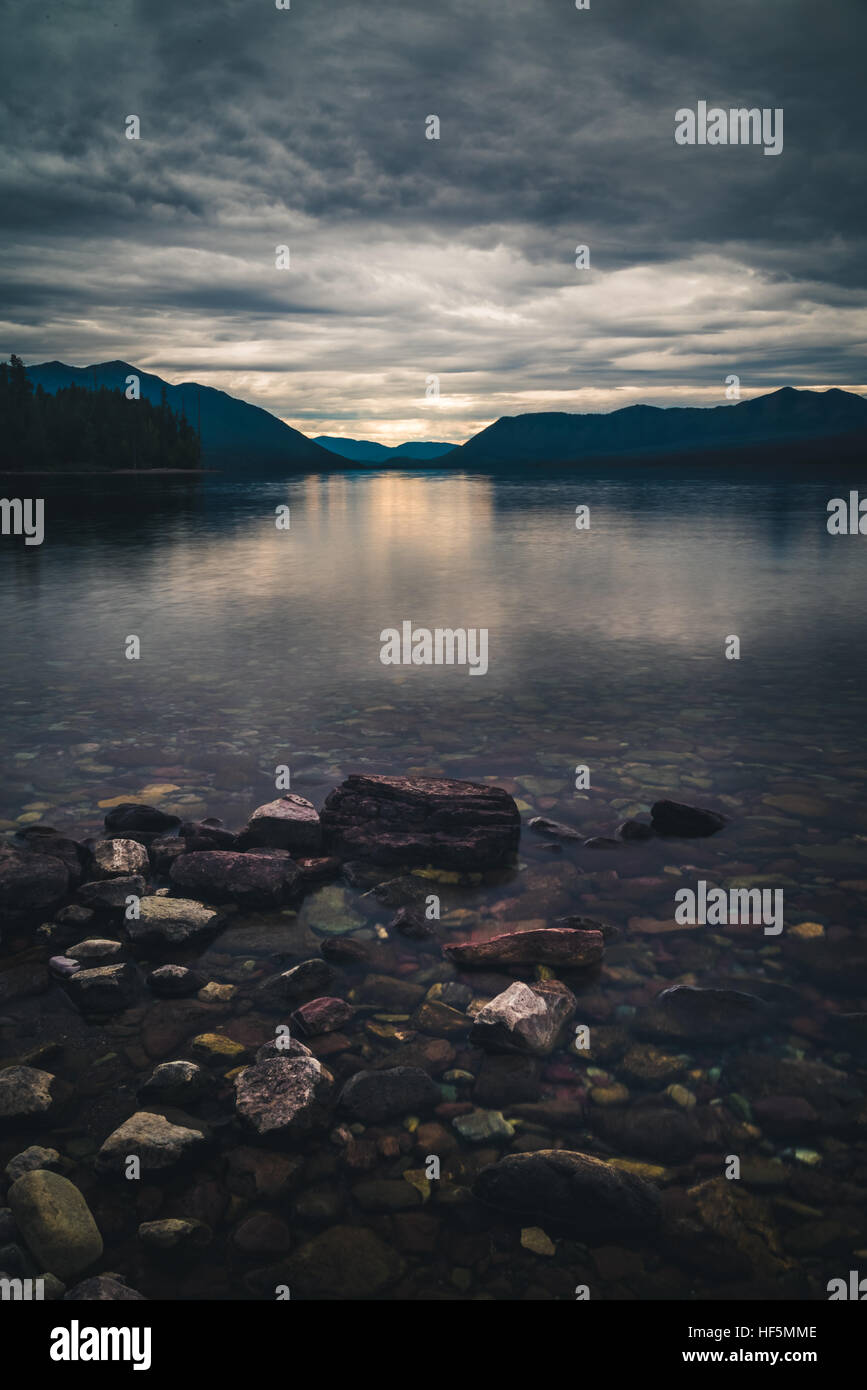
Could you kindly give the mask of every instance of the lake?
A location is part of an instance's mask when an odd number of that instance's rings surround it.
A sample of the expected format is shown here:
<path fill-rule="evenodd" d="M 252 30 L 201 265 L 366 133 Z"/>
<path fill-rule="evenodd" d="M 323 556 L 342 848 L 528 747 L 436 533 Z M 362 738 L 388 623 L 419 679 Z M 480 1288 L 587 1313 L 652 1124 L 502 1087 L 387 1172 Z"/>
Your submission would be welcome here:
<path fill-rule="evenodd" d="M 760 1298 L 777 1286 L 816 1299 L 864 1243 L 864 1028 L 836 1017 L 860 1012 L 867 992 L 864 927 L 867 886 L 867 734 L 864 715 L 867 538 L 827 534 L 827 502 L 848 486 L 641 470 L 575 476 L 360 470 L 284 478 L 71 479 L 44 490 L 46 541 L 38 548 L 8 536 L 0 542 L 0 649 L 4 654 L 0 828 L 9 833 L 44 822 L 79 840 L 97 834 L 112 801 L 148 801 L 184 819 L 218 816 L 234 830 L 274 795 L 278 768 L 317 806 L 353 771 L 495 782 L 514 795 L 525 823 L 517 868 L 473 881 L 433 880 L 452 939 L 578 912 L 614 927 L 602 970 L 570 984 L 591 1034 L 591 1059 L 561 1047 L 522 1088 L 478 1106 L 479 1052 L 446 1028 L 442 1163 L 453 1170 L 440 1196 L 401 1178 L 425 1165 L 410 1128 L 304 1141 L 305 1173 L 275 1197 L 253 1161 L 232 1167 L 227 1131 L 205 1170 L 143 1187 L 135 1212 L 92 1174 L 95 1148 L 134 1108 L 135 1089 L 158 1062 L 189 1055 L 188 1035 L 219 1031 L 253 1050 L 276 1026 L 256 991 L 262 980 L 345 932 L 369 943 L 374 972 L 429 990 L 453 980 L 426 944 L 388 938 L 388 914 L 341 880 L 309 896 L 298 913 L 261 914 L 179 959 L 236 990 L 224 1003 L 171 1003 L 145 1001 L 106 1025 L 78 1018 L 56 987 L 0 995 L 0 1056 L 11 1061 L 47 1037 L 63 1043 L 50 1069 L 80 1088 L 80 1111 L 53 1144 L 69 1154 L 105 1237 L 108 1262 L 150 1297 L 272 1298 L 279 1262 L 288 1262 L 302 1297 L 338 1297 L 316 1265 L 316 1243 L 336 1222 L 369 1232 L 394 1261 L 373 1295 L 385 1298 L 572 1298 L 586 1284 L 594 1298 L 718 1297 L 720 1286 Z M 659 1185 L 677 1221 L 679 1197 L 722 1174 L 720 1154 L 739 1154 L 747 1178 L 708 1189 L 697 1255 L 647 1236 L 585 1241 L 528 1218 L 557 1242 L 554 1255 L 500 1216 L 480 1217 L 465 1194 L 481 1161 L 565 1145 L 619 1158 Z M 739 986 L 766 1000 L 774 1018 L 757 1049 L 728 1038 L 650 1044 L 629 1034 L 635 1015 L 669 984 Z M 539 814 L 603 839 L 662 797 L 716 809 L 729 819 L 720 835 L 589 848 L 537 834 L 526 823 Z M 783 889 L 785 930 L 778 938 L 756 926 L 675 928 L 675 893 L 697 881 Z M 338 1077 L 438 1035 L 413 1026 L 414 1005 L 377 1007 L 375 990 L 346 1029 L 346 1049 L 313 1048 Z M 416 627 L 487 630 L 487 667 L 382 664 L 383 630 Z M 142 1251 L 137 1224 L 171 1215 L 203 1220 L 216 1245 L 175 1268 Z M 49 953 L 13 937 L 0 971 L 30 970 Z M 474 1141 L 454 1129 L 469 1100 L 495 1121 Z M 216 1120 L 227 1111 L 220 1090 L 200 1113 Z M 473 1006 L 492 992 L 459 975 Z M 589 528 L 576 529 L 576 507 L 589 508 Z"/>

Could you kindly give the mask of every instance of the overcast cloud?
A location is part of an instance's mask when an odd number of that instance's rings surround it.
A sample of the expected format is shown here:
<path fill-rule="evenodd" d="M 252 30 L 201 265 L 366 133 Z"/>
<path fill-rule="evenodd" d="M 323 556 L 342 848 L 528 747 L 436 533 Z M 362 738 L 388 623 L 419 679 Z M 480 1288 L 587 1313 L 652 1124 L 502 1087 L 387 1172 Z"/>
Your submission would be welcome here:
<path fill-rule="evenodd" d="M 576 11 L 573 0 L 367 0 L 296 0 L 283 12 L 270 0 L 83 0 L 60 6 L 3 4 L 0 311 L 3 353 L 82 364 L 121 357 L 176 382 L 196 378 L 264 406 L 309 434 L 461 440 L 498 416 L 528 410 L 608 410 L 629 402 L 719 404 L 732 372 L 747 395 L 785 385 L 863 387 L 867 283 L 863 181 L 863 56 L 867 42 L 867 7 L 862 0 L 591 0 L 590 11 Z M 767 158 L 760 147 L 685 147 L 673 141 L 676 109 L 710 105 L 784 108 L 784 152 Z M 576 245 L 589 244 L 591 270 L 575 269 Z M 291 269 L 274 268 L 278 244 L 290 245 Z M 141 140 L 125 138 L 127 115 L 141 117 Z M 440 403 L 425 400 L 425 381 L 439 376 Z M 426 116 L 440 118 L 441 139 L 425 139 Z"/>

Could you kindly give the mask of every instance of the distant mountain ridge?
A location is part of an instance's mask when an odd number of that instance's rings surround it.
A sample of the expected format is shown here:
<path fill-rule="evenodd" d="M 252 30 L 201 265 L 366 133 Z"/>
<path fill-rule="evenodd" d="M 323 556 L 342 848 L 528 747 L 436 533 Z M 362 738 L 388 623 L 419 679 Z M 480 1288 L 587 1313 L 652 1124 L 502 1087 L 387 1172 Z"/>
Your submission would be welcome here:
<path fill-rule="evenodd" d="M 126 379 L 130 374 L 139 376 L 141 396 L 158 404 L 164 388 L 168 405 L 177 413 L 183 411 L 194 428 L 201 422 L 203 462 L 219 466 L 233 460 L 252 466 L 322 469 L 341 467 L 338 458 L 265 410 L 240 400 L 218 389 L 191 382 L 173 386 L 161 378 L 122 361 L 117 360 L 80 368 L 53 361 L 27 367 L 27 373 L 34 384 L 53 394 L 61 387 L 73 384 L 93 388 L 126 389 Z"/>
<path fill-rule="evenodd" d="M 387 446 L 374 441 L 360 440 L 345 437 L 321 435 L 314 437 L 314 442 L 340 456 L 355 461 L 376 463 L 399 457 L 426 461 L 443 455 L 452 451 L 456 446 L 452 443 L 429 441 L 411 441 L 395 446 Z"/>
<path fill-rule="evenodd" d="M 714 407 L 661 407 L 634 405 L 606 414 L 533 413 L 501 418 L 474 436 L 446 458 L 451 467 L 520 463 L 565 463 L 608 458 L 680 454 L 718 453 L 769 445 L 802 444 L 839 439 L 867 445 L 867 400 L 857 394 L 834 388 L 820 392 L 787 387 L 752 400 Z"/>
<path fill-rule="evenodd" d="M 867 445 L 867 398 L 838 388 L 819 391 L 787 387 L 750 400 L 713 407 L 662 407 L 635 404 L 609 413 L 583 414 L 541 412 L 502 417 L 457 447 L 429 440 L 391 447 L 368 441 L 321 435 L 312 440 L 265 410 L 211 387 L 188 382 L 176 386 L 120 360 L 78 368 L 54 360 L 26 368 L 29 378 L 51 393 L 68 384 L 125 389 L 128 375 L 139 376 L 141 395 L 158 404 L 164 388 L 169 406 L 176 412 L 183 410 L 194 428 L 200 420 L 204 464 L 227 468 L 309 471 L 338 470 L 350 463 L 371 464 L 402 459 L 444 467 L 470 469 L 527 465 L 572 465 L 616 459 L 628 461 L 700 456 L 708 463 L 776 463 L 814 461 L 815 448 L 825 442 L 848 456 L 861 458 Z"/>

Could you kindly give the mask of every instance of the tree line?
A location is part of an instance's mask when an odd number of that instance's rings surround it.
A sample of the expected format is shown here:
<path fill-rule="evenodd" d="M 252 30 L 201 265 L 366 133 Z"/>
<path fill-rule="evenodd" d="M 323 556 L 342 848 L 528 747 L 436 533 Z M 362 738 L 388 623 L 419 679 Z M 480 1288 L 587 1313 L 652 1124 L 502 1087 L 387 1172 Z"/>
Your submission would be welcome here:
<path fill-rule="evenodd" d="M 0 469 L 46 471 L 140 469 L 195 469 L 201 467 L 201 448 L 197 433 L 182 411 L 179 415 L 167 405 L 165 387 L 158 406 L 143 398 L 129 400 L 122 390 L 103 387 L 91 390 L 70 384 L 52 393 L 32 384 L 22 361 L 13 354 L 9 363 L 0 361 Z"/>

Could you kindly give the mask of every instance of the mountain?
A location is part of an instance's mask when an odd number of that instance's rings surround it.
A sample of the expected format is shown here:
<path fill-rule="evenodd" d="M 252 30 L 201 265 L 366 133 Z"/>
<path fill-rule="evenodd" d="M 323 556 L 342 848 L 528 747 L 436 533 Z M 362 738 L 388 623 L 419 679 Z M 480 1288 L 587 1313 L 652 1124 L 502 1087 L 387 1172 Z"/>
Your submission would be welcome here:
<path fill-rule="evenodd" d="M 344 458 L 359 462 L 381 463 L 390 459 L 399 458 L 424 461 L 438 457 L 452 451 L 455 446 L 451 443 L 437 442 L 409 442 L 396 446 L 386 446 L 376 442 L 331 436 L 316 436 L 313 442 Z"/>
<path fill-rule="evenodd" d="M 164 389 L 169 408 L 178 413 L 182 411 L 195 428 L 200 418 L 203 460 L 205 465 L 224 466 L 235 461 L 246 468 L 333 469 L 342 466 L 336 457 L 267 411 L 242 401 L 218 389 L 191 383 L 174 386 L 125 362 L 113 361 L 77 368 L 55 360 L 26 368 L 31 381 L 52 394 L 63 386 L 74 384 L 93 389 L 103 386 L 125 390 L 128 375 L 139 376 L 141 396 L 158 405 Z"/>
<path fill-rule="evenodd" d="M 736 404 L 702 408 L 631 406 L 606 414 L 535 413 L 501 418 L 454 450 L 443 462 L 456 467 L 488 466 L 493 464 L 568 463 L 617 457 L 638 459 L 656 456 L 712 454 L 728 459 L 734 451 L 751 459 L 771 450 L 788 450 L 800 462 L 820 443 L 831 443 L 848 451 L 862 451 L 867 443 L 867 400 L 855 393 L 834 389 L 821 392 L 784 388 L 769 394 Z"/>

